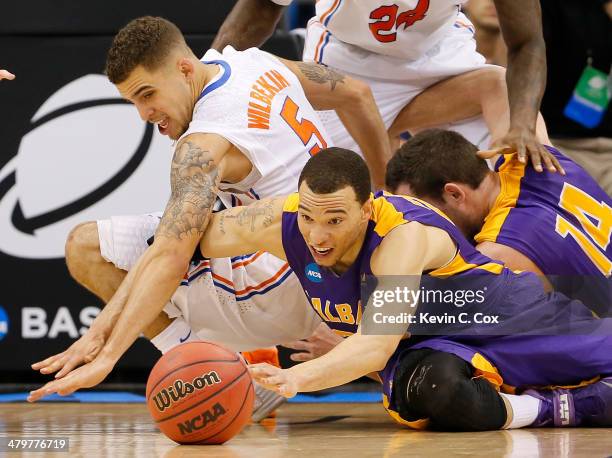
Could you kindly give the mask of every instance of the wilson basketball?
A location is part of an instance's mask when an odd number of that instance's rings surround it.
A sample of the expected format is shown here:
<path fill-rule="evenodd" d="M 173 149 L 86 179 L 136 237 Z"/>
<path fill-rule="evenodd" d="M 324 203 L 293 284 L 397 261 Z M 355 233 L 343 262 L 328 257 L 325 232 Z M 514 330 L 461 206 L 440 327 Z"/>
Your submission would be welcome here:
<path fill-rule="evenodd" d="M 250 375 L 242 358 L 236 353 L 210 342 L 189 342 L 176 347 L 161 357 L 152 370 L 147 381 L 146 394 L 148 409 L 158 428 L 171 439 L 182 444 L 221 444 L 238 434 L 251 417 L 254 398 L 254 391 Z"/>

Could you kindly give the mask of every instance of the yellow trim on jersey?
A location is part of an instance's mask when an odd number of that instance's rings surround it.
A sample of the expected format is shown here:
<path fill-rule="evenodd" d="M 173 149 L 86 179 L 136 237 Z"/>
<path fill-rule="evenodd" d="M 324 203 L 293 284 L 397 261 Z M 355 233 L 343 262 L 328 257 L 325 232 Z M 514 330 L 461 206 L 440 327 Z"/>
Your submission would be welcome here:
<path fill-rule="evenodd" d="M 397 210 L 392 204 L 383 197 L 379 197 L 373 200 L 371 220 L 375 222 L 374 230 L 380 237 L 384 237 L 393 229 L 411 221 L 407 220 L 402 212 Z"/>
<path fill-rule="evenodd" d="M 473 269 L 479 269 L 487 271 L 494 274 L 499 274 L 504 270 L 504 266 L 500 264 L 492 262 L 481 265 L 466 262 L 459 251 L 458 251 L 452 261 L 441 267 L 430 272 L 429 275 L 436 277 L 446 277 L 454 275 Z"/>
<path fill-rule="evenodd" d="M 408 421 L 401 418 L 399 414 L 394 411 L 389 409 L 389 401 L 386 395 L 383 392 L 382 397 L 383 405 L 389 415 L 398 423 L 411 428 L 418 430 L 422 430 L 426 429 L 429 423 L 429 419 L 420 419 L 413 421 Z"/>
<path fill-rule="evenodd" d="M 476 377 L 482 377 L 486 379 L 499 391 L 500 388 L 503 384 L 503 380 L 496 367 L 492 364 L 483 356 L 479 353 L 475 353 L 471 361 L 471 365 L 475 368 L 476 372 Z"/>
<path fill-rule="evenodd" d="M 474 238 L 477 243 L 486 241 L 495 242 L 503 225 L 511 210 L 516 207 L 516 203 L 520 193 L 520 187 L 521 179 L 524 177 L 526 165 L 518 161 L 516 153 L 508 155 L 504 155 L 504 162 L 499 169 L 498 175 L 500 179 L 500 192 L 492 208 L 486 217 L 482 229 Z"/>
<path fill-rule="evenodd" d="M 293 212 L 293 213 L 297 212 L 299 203 L 299 195 L 298 193 L 294 193 L 290 195 L 289 195 L 285 201 L 283 207 L 283 211 L 286 212 Z"/>
<path fill-rule="evenodd" d="M 454 225 L 454 223 L 443 211 L 427 202 L 422 200 L 415 197 L 404 195 L 397 195 L 391 194 L 383 190 L 383 195 L 386 196 L 399 197 L 404 199 L 415 205 L 423 207 L 433 211 L 444 218 L 449 222 Z"/>
<path fill-rule="evenodd" d="M 572 385 L 549 385 L 544 387 L 538 388 L 544 390 L 565 389 L 572 389 L 579 388 L 593 384 L 599 381 L 601 378 L 600 376 L 596 376 L 590 379 L 581 381 L 580 383 Z"/>
<path fill-rule="evenodd" d="M 600 376 L 596 376 L 590 379 L 581 381 L 580 383 L 572 385 L 558 385 L 536 386 L 529 387 L 540 390 L 570 389 L 574 389 L 584 387 L 598 382 L 601 378 Z M 509 394 L 516 394 L 517 389 L 513 386 L 504 384 L 501 387 L 501 392 Z M 524 391 L 528 387 L 522 387 L 520 391 Z"/>
<path fill-rule="evenodd" d="M 372 219 L 376 224 L 374 229 L 377 234 L 382 237 L 388 234 L 391 230 L 400 225 L 410 222 L 401 211 L 398 210 L 385 198 L 390 196 L 402 198 L 413 204 L 433 211 L 453 224 L 449 217 L 440 210 L 426 202 L 410 196 L 398 195 L 393 195 L 383 191 L 383 195 L 373 201 L 373 208 Z M 500 274 L 503 270 L 504 266 L 493 262 L 481 265 L 466 262 L 458 250 L 454 258 L 447 264 L 429 273 L 430 275 L 444 277 L 458 274 L 471 269 L 479 269 L 487 271 L 494 274 Z"/>
<path fill-rule="evenodd" d="M 410 222 L 401 211 L 397 210 L 394 205 L 387 200 L 386 197 L 397 197 L 402 198 L 413 204 L 430 210 L 436 213 L 448 221 L 453 224 L 449 217 L 437 208 L 424 201 L 410 196 L 400 195 L 395 195 L 384 191 L 382 196 L 373 200 L 373 210 L 371 220 L 376 223 L 374 230 L 380 237 L 384 237 L 393 229 L 403 224 Z"/>

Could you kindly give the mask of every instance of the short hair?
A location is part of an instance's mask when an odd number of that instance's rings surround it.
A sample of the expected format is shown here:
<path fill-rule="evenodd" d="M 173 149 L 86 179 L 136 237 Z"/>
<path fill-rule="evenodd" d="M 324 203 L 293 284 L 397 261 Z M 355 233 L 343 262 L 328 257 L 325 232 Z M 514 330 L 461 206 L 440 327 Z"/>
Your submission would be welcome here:
<path fill-rule="evenodd" d="M 119 84 L 126 80 L 134 69 L 140 65 L 149 70 L 155 70 L 163 64 L 173 49 L 181 45 L 188 49 L 182 33 L 175 24 L 161 17 L 144 16 L 133 20 L 121 29 L 114 38 L 107 55 L 105 72 L 112 84 Z"/>
<path fill-rule="evenodd" d="M 476 155 L 478 148 L 456 132 L 439 129 L 428 129 L 417 134 L 404 143 L 394 155 L 387 165 L 385 184 L 392 193 L 403 183 L 408 184 L 416 196 L 442 199 L 443 190 L 446 183 L 455 182 L 467 184 L 474 190 L 478 187 L 489 171 L 486 161 Z"/>
<path fill-rule="evenodd" d="M 322 150 L 308 160 L 299 177 L 298 188 L 305 181 L 310 189 L 317 194 L 327 194 L 335 192 L 347 186 L 352 187 L 360 204 L 364 204 L 369 199 L 371 191 L 371 182 L 368 168 L 364 160 L 356 153 L 346 149 L 335 147 L 331 147 Z"/>

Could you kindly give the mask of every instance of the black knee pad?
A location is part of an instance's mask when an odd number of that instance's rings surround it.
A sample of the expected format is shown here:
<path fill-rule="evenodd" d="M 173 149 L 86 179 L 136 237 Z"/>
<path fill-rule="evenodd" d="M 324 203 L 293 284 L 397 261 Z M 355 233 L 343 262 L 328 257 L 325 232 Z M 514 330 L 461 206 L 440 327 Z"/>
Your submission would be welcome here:
<path fill-rule="evenodd" d="M 401 363 L 394 382 L 394 397 L 401 416 L 406 419 L 430 418 L 432 428 L 450 431 L 475 431 L 500 429 L 504 425 L 507 415 L 503 400 L 490 383 L 485 378 L 473 378 L 473 367 L 457 356 L 439 351 L 430 350 L 425 353 L 409 355 Z"/>

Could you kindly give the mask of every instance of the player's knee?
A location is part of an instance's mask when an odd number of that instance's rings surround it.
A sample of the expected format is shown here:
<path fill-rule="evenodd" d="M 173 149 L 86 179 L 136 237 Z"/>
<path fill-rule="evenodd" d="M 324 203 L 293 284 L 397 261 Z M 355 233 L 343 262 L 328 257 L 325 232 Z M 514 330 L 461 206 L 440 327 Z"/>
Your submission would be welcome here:
<path fill-rule="evenodd" d="M 468 363 L 453 355 L 445 353 L 436 353 L 422 360 L 408 386 L 408 397 L 423 417 L 430 418 L 435 428 L 457 431 L 471 431 L 492 430 L 501 428 L 506 421 L 506 413 L 503 401 L 487 380 L 473 378 L 473 369 Z"/>
<path fill-rule="evenodd" d="M 436 353 L 423 359 L 416 368 L 407 387 L 407 393 L 412 405 L 419 411 L 422 416 L 433 418 L 445 413 L 449 408 L 458 392 L 462 391 L 462 381 L 470 376 L 462 367 L 465 363 L 461 360 L 457 363 L 454 355 L 443 353 Z"/>
<path fill-rule="evenodd" d="M 78 225 L 72 229 L 68 236 L 65 247 L 65 254 L 66 262 L 69 272 L 73 277 L 78 279 L 81 275 L 85 267 L 94 263 L 102 260 L 100 253 L 99 246 L 98 231 L 96 222 L 86 222 Z"/>

